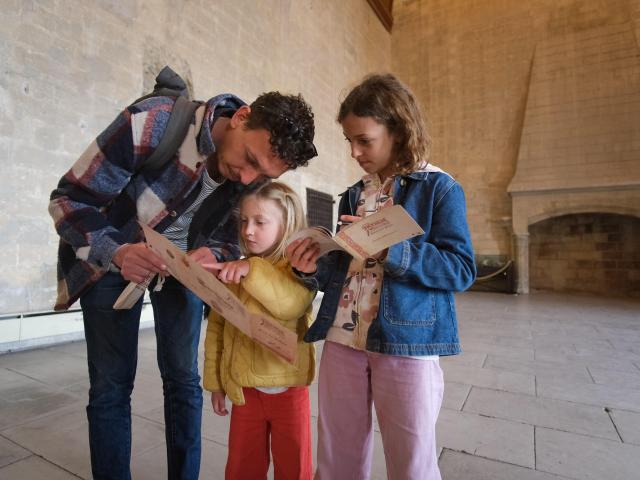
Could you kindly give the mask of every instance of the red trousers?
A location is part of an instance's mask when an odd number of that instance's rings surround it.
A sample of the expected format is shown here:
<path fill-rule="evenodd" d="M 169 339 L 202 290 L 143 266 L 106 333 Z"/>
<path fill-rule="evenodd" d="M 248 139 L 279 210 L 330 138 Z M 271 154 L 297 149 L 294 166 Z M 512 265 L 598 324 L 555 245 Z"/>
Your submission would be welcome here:
<path fill-rule="evenodd" d="M 274 463 L 274 476 L 276 480 L 312 480 L 312 446 L 310 420 L 310 407 L 308 386 L 303 387 L 290 387 L 287 391 L 277 394 L 267 394 L 252 388 L 243 388 L 245 405 L 232 407 L 229 438 L 229 451 L 225 474 L 225 480 L 266 480 L 270 461 L 270 448 Z"/>

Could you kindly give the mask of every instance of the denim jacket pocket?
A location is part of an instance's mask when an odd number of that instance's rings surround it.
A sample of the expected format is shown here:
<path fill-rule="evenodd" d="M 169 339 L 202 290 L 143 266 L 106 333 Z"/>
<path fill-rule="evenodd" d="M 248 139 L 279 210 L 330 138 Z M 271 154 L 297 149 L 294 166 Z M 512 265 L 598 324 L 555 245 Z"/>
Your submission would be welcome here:
<path fill-rule="evenodd" d="M 435 296 L 429 295 L 425 297 L 424 293 L 414 292 L 412 287 L 394 282 L 383 285 L 381 302 L 382 306 L 382 313 L 386 321 L 393 325 L 431 326 L 435 323 L 437 316 L 435 300 Z"/>

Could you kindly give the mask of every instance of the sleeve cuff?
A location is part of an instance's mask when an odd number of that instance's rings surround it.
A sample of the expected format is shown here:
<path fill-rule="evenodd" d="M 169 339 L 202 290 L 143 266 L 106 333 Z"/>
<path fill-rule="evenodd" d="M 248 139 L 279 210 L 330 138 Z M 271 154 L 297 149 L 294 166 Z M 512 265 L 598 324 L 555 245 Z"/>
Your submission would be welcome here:
<path fill-rule="evenodd" d="M 388 250 L 387 256 L 384 263 L 384 268 L 391 276 L 398 277 L 403 275 L 407 270 L 409 263 L 409 244 L 406 240 L 390 247 Z"/>
<path fill-rule="evenodd" d="M 308 273 L 302 272 L 295 268 L 296 267 L 292 267 L 291 266 L 292 270 L 296 276 L 302 279 L 314 277 L 315 276 L 317 272 Z"/>
<path fill-rule="evenodd" d="M 112 259 L 117 249 L 124 244 L 119 243 L 108 236 L 105 236 L 92 243 L 87 260 L 88 262 L 97 266 L 103 270 L 111 270 Z"/>

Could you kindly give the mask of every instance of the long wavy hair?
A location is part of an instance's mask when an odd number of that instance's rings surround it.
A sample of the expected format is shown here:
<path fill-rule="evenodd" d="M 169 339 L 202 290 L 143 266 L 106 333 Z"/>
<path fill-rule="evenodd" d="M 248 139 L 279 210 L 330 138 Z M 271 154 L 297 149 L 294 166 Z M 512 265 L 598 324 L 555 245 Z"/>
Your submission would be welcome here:
<path fill-rule="evenodd" d="M 431 139 L 427 131 L 426 124 L 417 101 L 407 86 L 391 74 L 373 74 L 364 78 L 362 82 L 352 89 L 340 105 L 337 120 L 340 124 L 350 113 L 360 117 L 371 117 L 384 126 L 396 137 L 396 143 L 393 150 L 394 160 L 394 172 L 398 174 L 406 174 L 424 167 L 428 163 L 431 147 Z"/>
<path fill-rule="evenodd" d="M 254 190 L 243 196 L 239 203 L 237 212 L 238 218 L 242 208 L 243 202 L 247 199 L 252 197 L 261 200 L 273 200 L 277 205 L 282 215 L 281 219 L 280 238 L 272 248 L 262 256 L 274 263 L 284 258 L 284 254 L 287 240 L 291 235 L 301 229 L 306 227 L 306 219 L 300 198 L 293 189 L 283 182 L 273 181 L 264 183 Z M 240 233 L 239 240 L 241 250 L 244 256 L 248 256 L 252 255 L 248 250 Z M 241 229 L 241 222 L 238 220 L 238 228 Z"/>

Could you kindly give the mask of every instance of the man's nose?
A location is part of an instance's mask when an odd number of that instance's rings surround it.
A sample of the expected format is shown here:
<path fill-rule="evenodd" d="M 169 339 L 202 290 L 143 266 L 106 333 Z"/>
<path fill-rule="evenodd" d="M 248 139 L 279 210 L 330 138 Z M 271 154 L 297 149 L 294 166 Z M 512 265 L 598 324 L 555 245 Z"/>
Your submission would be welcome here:
<path fill-rule="evenodd" d="M 252 168 L 248 167 L 244 168 L 240 171 L 240 180 L 242 184 L 247 185 L 251 183 L 257 179 L 259 175 L 258 171 Z"/>

